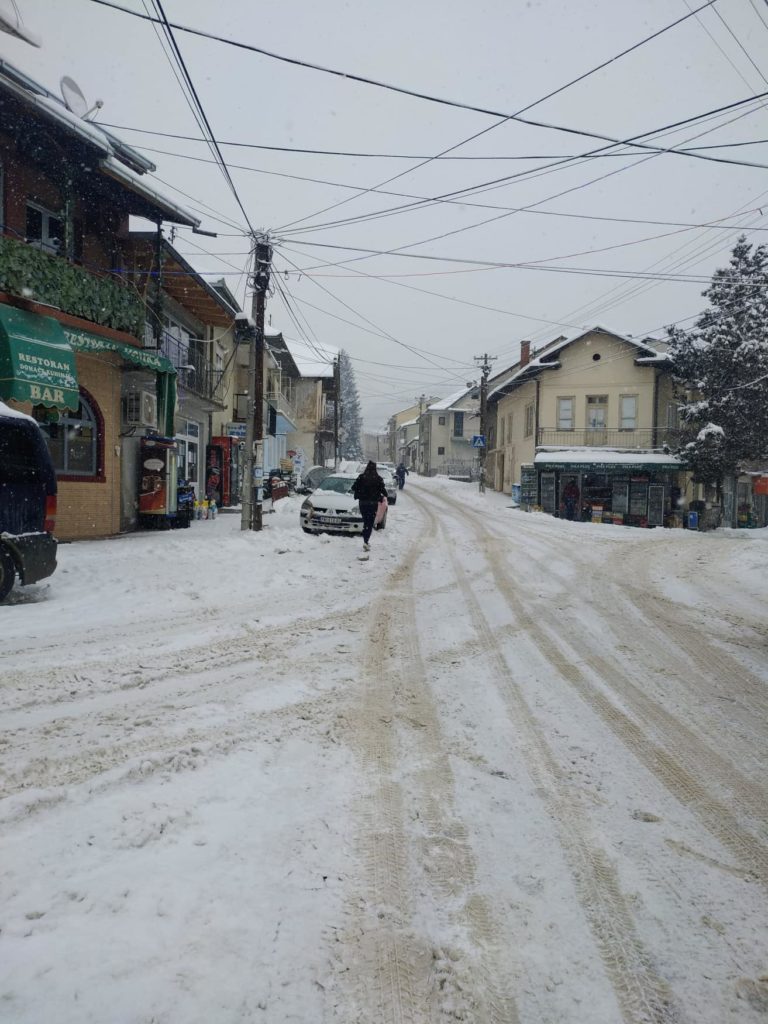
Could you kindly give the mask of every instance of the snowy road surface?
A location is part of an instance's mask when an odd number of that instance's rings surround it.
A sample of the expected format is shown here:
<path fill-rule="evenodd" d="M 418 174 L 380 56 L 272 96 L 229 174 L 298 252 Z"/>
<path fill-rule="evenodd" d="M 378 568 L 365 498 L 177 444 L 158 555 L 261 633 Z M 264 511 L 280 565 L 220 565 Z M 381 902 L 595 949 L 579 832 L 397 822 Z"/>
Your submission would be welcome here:
<path fill-rule="evenodd" d="M 281 501 L 262 535 L 242 534 L 232 515 L 183 531 L 61 546 L 59 573 L 0 610 L 2 711 L 0 830 L 0 1021 L 16 1024 L 321 1024 L 730 1024 L 768 1021 L 766 785 L 768 680 L 768 530 L 702 534 L 569 523 L 508 508 L 510 499 L 460 484 L 411 477 L 366 563 L 356 561 L 359 541 L 301 535 L 296 500 Z"/>

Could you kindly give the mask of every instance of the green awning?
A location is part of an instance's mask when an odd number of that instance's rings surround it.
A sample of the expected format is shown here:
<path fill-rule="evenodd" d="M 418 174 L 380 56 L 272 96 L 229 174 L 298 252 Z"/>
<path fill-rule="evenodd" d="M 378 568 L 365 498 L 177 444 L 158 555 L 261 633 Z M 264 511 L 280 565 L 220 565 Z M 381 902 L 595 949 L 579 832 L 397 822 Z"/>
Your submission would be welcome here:
<path fill-rule="evenodd" d="M 64 409 L 76 410 L 80 404 L 75 356 L 58 320 L 6 305 L 0 305 L 0 398 Z"/>
<path fill-rule="evenodd" d="M 67 340 L 74 350 L 84 352 L 113 352 L 119 355 L 125 360 L 157 374 L 156 382 L 159 410 L 159 422 L 166 436 L 173 437 L 175 433 L 174 420 L 176 401 L 176 382 L 177 370 L 169 360 L 155 351 L 128 345 L 94 333 L 70 327 L 64 325 L 63 330 Z"/>

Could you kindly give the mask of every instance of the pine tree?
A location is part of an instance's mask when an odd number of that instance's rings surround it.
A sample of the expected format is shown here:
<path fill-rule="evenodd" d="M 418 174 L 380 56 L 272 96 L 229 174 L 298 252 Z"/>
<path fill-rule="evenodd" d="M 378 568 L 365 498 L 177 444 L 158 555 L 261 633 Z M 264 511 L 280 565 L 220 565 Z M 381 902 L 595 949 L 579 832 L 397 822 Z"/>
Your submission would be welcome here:
<path fill-rule="evenodd" d="M 342 349 L 339 354 L 341 428 L 340 429 L 340 456 L 343 460 L 363 460 L 362 431 L 362 417 L 354 370 L 351 360 L 346 351 Z"/>
<path fill-rule="evenodd" d="M 700 317 L 691 331 L 669 328 L 669 350 L 674 366 L 673 374 L 681 407 L 684 442 L 680 450 L 701 482 L 719 485 L 724 477 L 737 471 L 739 464 L 768 457 L 768 249 L 764 246 L 752 247 L 742 235 L 733 250 L 729 266 L 715 271 L 710 287 L 703 293 L 711 305 Z"/>

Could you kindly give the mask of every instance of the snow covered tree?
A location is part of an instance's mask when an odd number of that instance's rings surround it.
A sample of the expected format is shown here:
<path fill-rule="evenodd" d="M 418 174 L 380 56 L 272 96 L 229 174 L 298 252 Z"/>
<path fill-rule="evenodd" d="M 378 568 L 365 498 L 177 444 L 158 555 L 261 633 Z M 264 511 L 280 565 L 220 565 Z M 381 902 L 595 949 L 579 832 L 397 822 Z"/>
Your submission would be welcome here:
<path fill-rule="evenodd" d="M 729 266 L 716 271 L 708 288 L 703 294 L 711 305 L 699 318 L 691 331 L 669 328 L 669 347 L 678 397 L 682 399 L 681 414 L 684 441 L 680 450 L 691 466 L 697 479 L 708 484 L 720 484 L 724 476 L 734 473 L 741 463 L 768 457 L 768 247 L 752 247 L 742 235 L 733 250 Z"/>
<path fill-rule="evenodd" d="M 353 365 L 348 353 L 342 349 L 339 353 L 340 397 L 341 424 L 340 431 L 340 458 L 350 460 L 363 460 L 362 431 L 362 416 Z"/>

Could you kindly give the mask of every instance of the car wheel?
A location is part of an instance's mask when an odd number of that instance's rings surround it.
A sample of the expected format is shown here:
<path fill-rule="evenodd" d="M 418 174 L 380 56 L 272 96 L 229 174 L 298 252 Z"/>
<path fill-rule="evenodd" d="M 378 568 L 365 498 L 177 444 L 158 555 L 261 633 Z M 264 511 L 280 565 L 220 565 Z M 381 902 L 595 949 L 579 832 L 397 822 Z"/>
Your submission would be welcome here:
<path fill-rule="evenodd" d="M 0 546 L 0 603 L 9 595 L 14 584 L 16 571 L 14 562 L 7 550 Z"/>
<path fill-rule="evenodd" d="M 302 527 L 303 532 L 307 534 L 311 534 L 315 531 L 313 531 L 306 527 Z"/>
<path fill-rule="evenodd" d="M 388 499 L 388 504 L 391 505 L 395 505 L 397 500 L 397 496 L 396 495 Z"/>

